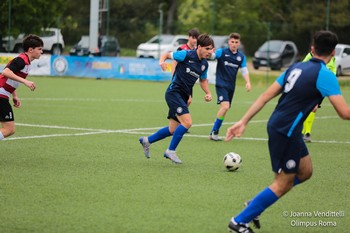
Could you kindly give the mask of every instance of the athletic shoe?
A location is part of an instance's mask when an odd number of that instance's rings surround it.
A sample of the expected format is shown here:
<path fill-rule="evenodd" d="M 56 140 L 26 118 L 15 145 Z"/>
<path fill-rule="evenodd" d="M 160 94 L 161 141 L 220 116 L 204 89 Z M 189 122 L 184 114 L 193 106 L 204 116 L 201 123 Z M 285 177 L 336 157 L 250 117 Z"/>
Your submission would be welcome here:
<path fill-rule="evenodd" d="M 167 149 L 165 153 L 164 152 L 164 157 L 168 159 L 169 159 L 175 163 L 180 164 L 183 162 L 177 157 L 176 152 L 177 151 L 172 151 L 168 149 Z"/>
<path fill-rule="evenodd" d="M 246 233 L 254 233 L 252 229 L 247 225 L 249 224 L 239 224 L 231 220 L 229 223 L 228 228 L 229 232 Z"/>
<path fill-rule="evenodd" d="M 254 226 L 258 229 L 262 228 L 261 227 L 260 220 L 259 221 L 259 216 L 255 217 L 252 221 Z M 251 200 L 250 200 L 246 202 L 244 204 L 245 208 L 246 207 L 250 204 Z"/>
<path fill-rule="evenodd" d="M 216 131 L 212 131 L 209 136 L 209 139 L 215 141 L 220 141 L 223 139 L 220 139 L 218 135 L 219 133 L 219 132 L 217 129 Z"/>
<path fill-rule="evenodd" d="M 307 133 L 303 135 L 303 138 L 304 142 L 311 142 L 311 134 L 309 133 Z"/>
<path fill-rule="evenodd" d="M 141 137 L 139 140 L 139 141 L 143 148 L 144 154 L 146 157 L 147 158 L 149 159 L 150 157 L 149 148 L 151 144 L 150 142 L 149 144 L 148 137 Z"/>

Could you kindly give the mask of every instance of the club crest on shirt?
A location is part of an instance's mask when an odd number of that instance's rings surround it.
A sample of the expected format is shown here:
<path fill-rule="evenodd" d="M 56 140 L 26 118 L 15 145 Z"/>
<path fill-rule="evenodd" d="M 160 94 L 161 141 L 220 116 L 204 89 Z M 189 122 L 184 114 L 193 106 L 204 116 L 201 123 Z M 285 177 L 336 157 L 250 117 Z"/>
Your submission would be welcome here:
<path fill-rule="evenodd" d="M 236 60 L 239 61 L 241 61 L 243 59 L 239 56 L 237 56 Z"/>
<path fill-rule="evenodd" d="M 181 114 L 183 111 L 182 107 L 178 107 L 176 111 L 177 111 L 177 113 Z"/>
<path fill-rule="evenodd" d="M 202 65 L 201 68 L 202 71 L 206 70 L 205 69 L 205 65 Z"/>

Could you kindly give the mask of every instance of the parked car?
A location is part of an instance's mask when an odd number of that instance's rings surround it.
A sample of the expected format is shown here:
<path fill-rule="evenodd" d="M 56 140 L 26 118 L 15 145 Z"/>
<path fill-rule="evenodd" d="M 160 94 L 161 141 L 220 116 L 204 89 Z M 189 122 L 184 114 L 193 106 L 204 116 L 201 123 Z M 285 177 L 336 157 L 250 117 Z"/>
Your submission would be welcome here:
<path fill-rule="evenodd" d="M 120 56 L 120 54 L 121 50 L 120 45 L 116 37 L 112 36 L 100 36 L 98 39 L 98 44 L 99 48 L 90 48 L 90 41 L 89 36 L 82 36 L 80 41 L 70 49 L 70 55 L 77 56 L 91 56 L 89 55 L 96 56 Z"/>
<path fill-rule="evenodd" d="M 336 49 L 335 47 L 336 52 L 335 56 L 336 66 L 336 72 L 337 76 L 346 75 L 350 75 L 350 45 L 344 44 L 337 44 Z"/>
<path fill-rule="evenodd" d="M 60 29 L 56 28 L 49 28 L 45 29 L 42 29 L 41 33 L 39 35 L 42 40 L 43 40 L 44 44 L 43 50 L 52 54 L 61 54 L 65 46 L 63 36 Z M 17 38 L 13 38 L 12 36 L 8 37 L 4 37 L 2 42 L 2 46 L 6 52 L 20 53 L 24 51 L 22 46 L 22 42 L 24 38 L 25 34 L 21 33 Z"/>
<path fill-rule="evenodd" d="M 254 68 L 257 69 L 262 66 L 269 67 L 273 70 L 279 70 L 283 67 L 287 67 L 298 61 L 299 61 L 299 57 L 298 50 L 294 42 L 290 41 L 276 40 L 269 40 L 264 43 L 254 54 L 253 63 Z"/>
<path fill-rule="evenodd" d="M 214 43 L 216 49 L 220 48 L 224 48 L 228 47 L 228 44 L 229 36 L 223 35 L 216 35 L 212 36 Z M 240 50 L 243 52 L 244 52 L 244 46 L 242 42 L 241 42 L 238 48 Z"/>
<path fill-rule="evenodd" d="M 140 58 L 153 58 L 158 59 L 160 54 L 161 55 L 166 52 L 171 51 L 176 51 L 179 46 L 183 44 L 186 44 L 188 40 L 188 36 L 186 35 L 176 35 L 162 34 L 159 40 L 159 35 L 157 35 L 152 38 L 146 42 L 145 43 L 141 43 L 137 48 L 136 52 L 136 56 Z"/>

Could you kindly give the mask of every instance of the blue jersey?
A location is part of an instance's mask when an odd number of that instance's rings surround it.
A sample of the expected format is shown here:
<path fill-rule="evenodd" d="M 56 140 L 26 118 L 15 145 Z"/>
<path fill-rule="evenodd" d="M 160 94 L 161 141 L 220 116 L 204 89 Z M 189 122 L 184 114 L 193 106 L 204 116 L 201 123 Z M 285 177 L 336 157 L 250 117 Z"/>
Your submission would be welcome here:
<path fill-rule="evenodd" d="M 268 126 L 289 137 L 300 134 L 301 133 L 304 121 L 317 104 L 321 103 L 324 97 L 335 95 L 341 95 L 341 93 L 338 81 L 336 77 L 326 66 L 324 62 L 318 59 L 312 58 L 310 61 L 297 63 L 293 65 L 278 77 L 276 81 L 280 84 L 283 89 L 282 94 L 274 111 L 269 120 Z"/>
<path fill-rule="evenodd" d="M 228 48 L 219 48 L 215 53 L 215 58 L 217 59 L 216 76 L 216 86 L 221 87 L 229 87 L 234 90 L 235 88 L 236 79 L 237 73 L 239 68 L 246 67 L 246 58 L 244 54 L 240 51 L 238 49 L 236 53 L 232 53 L 232 51 Z"/>
<path fill-rule="evenodd" d="M 198 78 L 205 79 L 207 78 L 208 62 L 204 59 L 200 60 L 197 54 L 197 50 L 183 50 L 177 51 L 172 53 L 172 58 L 178 62 L 175 69 L 172 80 L 167 90 L 168 91 L 174 91 L 178 92 L 183 96 L 187 98 L 192 94 L 192 89 Z"/>

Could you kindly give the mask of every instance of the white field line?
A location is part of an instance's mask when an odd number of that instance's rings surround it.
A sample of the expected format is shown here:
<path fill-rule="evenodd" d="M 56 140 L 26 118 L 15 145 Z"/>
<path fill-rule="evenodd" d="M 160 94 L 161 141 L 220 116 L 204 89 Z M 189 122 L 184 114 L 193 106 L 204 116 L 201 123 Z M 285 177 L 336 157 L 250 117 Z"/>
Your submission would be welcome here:
<path fill-rule="evenodd" d="M 162 99 L 157 100 L 153 99 L 125 99 L 113 98 L 109 99 L 89 98 L 29 98 L 31 97 L 25 98 L 21 98 L 22 102 L 24 100 L 46 101 L 64 101 L 85 102 L 104 102 L 108 101 L 113 102 L 140 102 L 159 103 L 164 103 L 164 100 Z M 255 101 L 235 101 L 236 104 L 246 104 L 250 105 Z M 193 102 L 205 104 L 207 104 L 208 103 L 200 100 L 193 100 Z M 332 107 L 330 106 L 333 106 L 329 103 L 323 103 L 322 106 Z M 271 104 L 275 105 L 278 103 L 275 101 L 271 101 L 267 104 Z"/>
<path fill-rule="evenodd" d="M 28 124 L 20 123 L 15 124 L 19 126 L 39 128 L 60 129 L 72 130 L 83 131 L 87 131 L 89 132 L 75 133 L 52 134 L 44 135 L 28 136 L 16 137 L 16 136 L 3 139 L 6 140 L 13 140 L 34 139 L 56 137 L 84 136 L 89 135 L 103 134 L 110 133 L 120 133 L 133 134 L 144 135 L 148 135 L 151 133 L 148 131 L 154 131 L 159 129 L 161 127 L 143 128 L 126 129 L 118 130 L 95 129 L 87 128 L 81 128 L 64 126 L 46 125 Z M 322 140 L 313 140 L 313 142 L 318 143 L 346 144 L 350 144 L 350 141 L 338 141 L 332 140 L 328 141 Z M 239 140 L 262 141 L 267 141 L 267 138 L 260 138 L 244 137 L 233 139 L 235 140 Z M 184 136 L 189 137 L 208 138 L 208 135 L 203 135 L 187 134 Z M 339 118 L 336 116 L 326 116 L 322 117 L 316 117 L 316 119 L 328 119 Z M 196 124 L 191 127 L 199 127 L 212 126 L 212 123 L 208 124 Z M 266 123 L 268 120 L 256 120 L 249 123 Z M 225 122 L 224 125 L 231 125 L 235 122 Z"/>
<path fill-rule="evenodd" d="M 21 98 L 21 100 L 26 100 L 45 101 L 65 101 L 84 102 L 104 102 L 108 101 L 115 102 L 149 102 L 164 103 L 164 100 L 162 99 L 158 100 L 150 99 L 152 100 L 138 99 L 107 99 L 89 98 Z"/>

